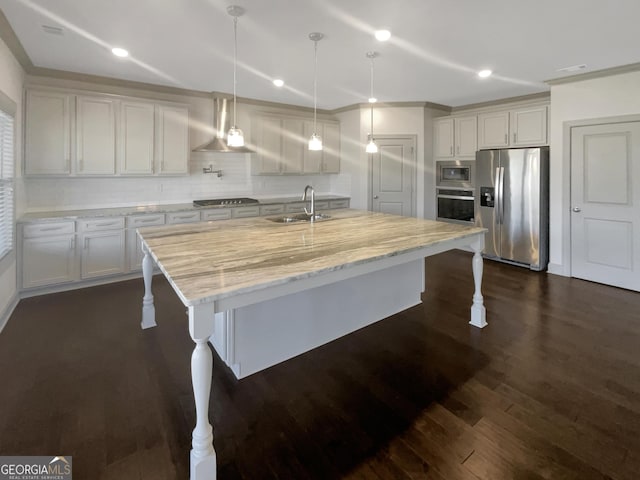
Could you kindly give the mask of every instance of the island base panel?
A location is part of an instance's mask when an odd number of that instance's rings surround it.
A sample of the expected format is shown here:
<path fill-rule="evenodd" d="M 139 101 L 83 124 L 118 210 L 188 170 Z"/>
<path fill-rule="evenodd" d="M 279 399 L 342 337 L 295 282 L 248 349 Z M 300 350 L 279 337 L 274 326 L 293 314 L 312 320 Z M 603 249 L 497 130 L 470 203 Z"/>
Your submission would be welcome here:
<path fill-rule="evenodd" d="M 420 259 L 375 272 L 217 314 L 211 342 L 219 355 L 231 369 L 237 378 L 242 378 L 298 355 L 420 303 L 424 285 L 424 260 Z"/>

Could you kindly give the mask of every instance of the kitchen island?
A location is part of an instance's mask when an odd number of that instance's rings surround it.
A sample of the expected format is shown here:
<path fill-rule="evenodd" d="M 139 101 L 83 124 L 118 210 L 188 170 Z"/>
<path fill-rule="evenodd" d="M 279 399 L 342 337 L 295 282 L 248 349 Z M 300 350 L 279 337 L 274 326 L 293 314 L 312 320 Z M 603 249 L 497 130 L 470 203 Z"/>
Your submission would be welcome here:
<path fill-rule="evenodd" d="M 472 263 L 475 287 L 471 308 L 471 324 L 482 329 L 487 323 L 481 292 L 482 256 L 486 229 L 356 210 L 343 209 L 326 212 L 331 218 L 320 222 L 284 224 L 265 218 L 240 219 L 196 224 L 144 228 L 139 230 L 144 252 L 143 271 L 145 286 L 142 311 L 142 328 L 156 326 L 151 286 L 154 262 L 160 268 L 188 310 L 190 334 L 196 345 L 192 357 L 192 377 L 197 417 L 191 452 L 191 480 L 215 479 L 216 460 L 208 412 L 212 373 L 212 354 L 206 342 L 211 341 L 217 352 L 239 378 L 289 358 L 419 303 L 424 287 L 424 257 L 455 248 L 470 247 L 474 252 Z"/>

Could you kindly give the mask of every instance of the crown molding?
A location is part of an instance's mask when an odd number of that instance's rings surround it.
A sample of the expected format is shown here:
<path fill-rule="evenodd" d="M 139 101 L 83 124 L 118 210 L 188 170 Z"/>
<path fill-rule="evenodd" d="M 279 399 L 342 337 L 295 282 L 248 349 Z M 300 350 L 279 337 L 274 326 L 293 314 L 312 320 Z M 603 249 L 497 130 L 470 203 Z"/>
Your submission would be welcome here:
<path fill-rule="evenodd" d="M 640 71 L 640 62 L 631 64 L 603 69 L 591 72 L 586 72 L 574 75 L 553 79 L 546 80 L 545 83 L 552 86 L 565 84 L 616 75 Z"/>
<path fill-rule="evenodd" d="M 376 102 L 373 108 L 409 108 L 413 107 L 424 108 L 428 108 L 440 110 L 446 113 L 451 113 L 452 107 L 430 102 Z M 330 113 L 335 114 L 341 113 L 353 110 L 366 109 L 371 107 L 371 103 L 358 103 L 338 108 L 330 111 Z"/>
<path fill-rule="evenodd" d="M 469 110 L 481 109 L 505 105 L 506 104 L 512 104 L 518 102 L 523 102 L 546 101 L 550 100 L 550 91 L 538 93 L 506 98 L 491 101 L 465 105 L 451 108 L 451 113 L 454 114 Z"/>
<path fill-rule="evenodd" d="M 0 8 L 0 38 L 2 39 L 18 62 L 27 73 L 34 65 L 29 57 L 2 10 Z"/>

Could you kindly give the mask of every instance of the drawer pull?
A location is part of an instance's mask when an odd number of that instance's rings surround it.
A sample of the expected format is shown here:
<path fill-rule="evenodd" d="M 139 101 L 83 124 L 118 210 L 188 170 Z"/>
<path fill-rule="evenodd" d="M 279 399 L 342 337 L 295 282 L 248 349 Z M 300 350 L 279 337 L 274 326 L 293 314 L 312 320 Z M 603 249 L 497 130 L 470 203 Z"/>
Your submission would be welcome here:
<path fill-rule="evenodd" d="M 157 219 L 153 218 L 149 218 L 151 219 L 140 219 L 136 220 L 136 222 L 143 223 L 149 223 L 157 221 Z"/>
<path fill-rule="evenodd" d="M 107 222 L 105 223 L 100 223 L 94 225 L 97 227 L 104 227 L 118 225 L 118 222 Z"/>
<path fill-rule="evenodd" d="M 55 231 L 60 230 L 66 227 L 61 226 L 57 226 L 55 227 L 50 227 L 42 228 L 38 229 L 42 232 L 49 231 Z"/>

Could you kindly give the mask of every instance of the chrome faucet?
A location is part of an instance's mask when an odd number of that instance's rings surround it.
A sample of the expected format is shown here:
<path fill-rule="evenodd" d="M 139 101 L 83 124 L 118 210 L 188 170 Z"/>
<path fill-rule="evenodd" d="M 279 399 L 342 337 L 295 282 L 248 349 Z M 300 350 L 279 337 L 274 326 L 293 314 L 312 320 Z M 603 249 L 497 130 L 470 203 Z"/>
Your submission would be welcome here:
<path fill-rule="evenodd" d="M 310 202 L 310 211 L 308 211 L 306 205 L 304 208 L 305 213 L 310 217 L 310 221 L 313 222 L 315 218 L 315 193 L 313 187 L 310 185 L 306 185 L 302 198 L 303 201 L 307 201 L 307 196 L 309 189 L 311 193 Z"/>

